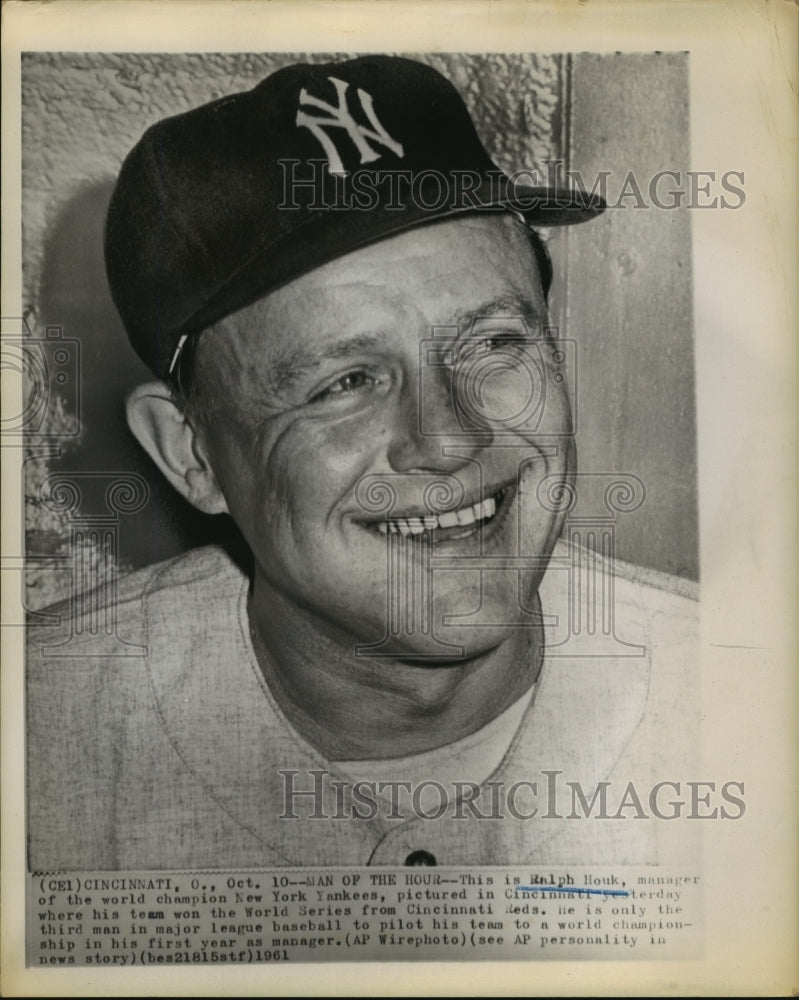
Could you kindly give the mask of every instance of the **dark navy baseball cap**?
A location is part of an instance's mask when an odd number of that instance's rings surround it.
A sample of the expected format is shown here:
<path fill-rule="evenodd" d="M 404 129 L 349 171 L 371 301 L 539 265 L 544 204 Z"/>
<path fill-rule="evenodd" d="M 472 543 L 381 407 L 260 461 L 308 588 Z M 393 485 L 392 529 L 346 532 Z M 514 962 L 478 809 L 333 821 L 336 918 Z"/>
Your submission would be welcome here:
<path fill-rule="evenodd" d="M 106 267 L 111 292 L 134 349 L 157 376 L 167 378 L 186 338 L 327 261 L 411 227 L 465 213 L 512 210 L 530 225 L 554 226 L 586 221 L 606 208 L 601 198 L 570 186 L 550 187 L 531 184 L 531 170 L 508 176 L 493 163 L 479 139 L 467 109 L 456 88 L 431 66 L 399 57 L 368 56 L 337 63 L 291 65 L 273 73 L 250 91 L 229 96 L 152 125 L 125 159 L 109 206 L 105 238 Z"/>

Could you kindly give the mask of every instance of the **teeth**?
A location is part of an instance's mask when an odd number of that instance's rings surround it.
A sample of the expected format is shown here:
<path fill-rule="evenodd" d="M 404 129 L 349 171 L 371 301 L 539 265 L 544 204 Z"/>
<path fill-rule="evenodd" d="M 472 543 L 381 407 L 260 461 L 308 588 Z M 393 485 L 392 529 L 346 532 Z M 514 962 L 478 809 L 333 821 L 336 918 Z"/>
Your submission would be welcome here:
<path fill-rule="evenodd" d="M 478 521 L 493 517 L 496 512 L 497 504 L 495 497 L 489 497 L 477 503 L 455 511 L 448 511 L 437 516 L 430 515 L 402 518 L 396 518 L 376 524 L 377 528 L 382 534 L 390 533 L 395 534 L 399 533 L 404 536 L 420 534 L 440 528 L 448 528 L 458 526 L 468 526 Z"/>

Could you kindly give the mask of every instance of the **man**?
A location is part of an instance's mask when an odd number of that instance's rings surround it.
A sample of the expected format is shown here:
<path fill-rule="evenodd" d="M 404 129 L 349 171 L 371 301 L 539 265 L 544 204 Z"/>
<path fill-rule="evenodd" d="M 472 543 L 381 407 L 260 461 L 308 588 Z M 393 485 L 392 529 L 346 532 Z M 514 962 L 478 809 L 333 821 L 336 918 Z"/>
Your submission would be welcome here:
<path fill-rule="evenodd" d="M 230 514 L 246 546 L 240 558 L 212 547 L 134 574 L 119 584 L 117 628 L 143 655 L 129 659 L 109 655 L 102 636 L 85 635 L 85 660 L 33 648 L 29 669 L 29 858 L 32 869 L 239 867 L 290 865 L 567 863 L 653 862 L 662 856 L 660 824 L 629 819 L 671 819 L 662 798 L 647 799 L 672 717 L 661 710 L 680 697 L 694 614 L 689 602 L 629 571 L 625 580 L 589 553 L 557 553 L 576 465 L 562 344 L 548 325 L 549 258 L 533 227 L 587 221 L 604 207 L 579 191 L 529 187 L 499 172 L 482 147 L 459 94 L 437 72 L 414 61 L 371 56 L 342 63 L 287 67 L 254 88 L 155 125 L 124 163 L 109 211 L 105 247 L 110 287 L 132 343 L 157 377 L 127 400 L 130 428 L 172 485 L 201 511 Z M 592 627 L 564 638 L 562 625 L 574 613 L 573 582 L 581 574 L 610 586 L 623 640 L 600 644 Z M 650 688 L 649 652 L 667 642 L 668 653 Z"/>

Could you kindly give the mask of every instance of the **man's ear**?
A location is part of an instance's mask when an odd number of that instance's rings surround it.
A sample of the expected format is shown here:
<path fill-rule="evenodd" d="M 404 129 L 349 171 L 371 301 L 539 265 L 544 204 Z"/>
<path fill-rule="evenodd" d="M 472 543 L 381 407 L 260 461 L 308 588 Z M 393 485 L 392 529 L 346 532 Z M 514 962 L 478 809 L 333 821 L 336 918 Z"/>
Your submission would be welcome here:
<path fill-rule="evenodd" d="M 227 506 L 212 469 L 202 442 L 195 429 L 174 400 L 168 386 L 162 382 L 151 382 L 137 387 L 129 395 L 126 405 L 127 420 L 131 431 L 169 481 L 193 506 L 206 513 L 213 514 L 227 512 Z"/>

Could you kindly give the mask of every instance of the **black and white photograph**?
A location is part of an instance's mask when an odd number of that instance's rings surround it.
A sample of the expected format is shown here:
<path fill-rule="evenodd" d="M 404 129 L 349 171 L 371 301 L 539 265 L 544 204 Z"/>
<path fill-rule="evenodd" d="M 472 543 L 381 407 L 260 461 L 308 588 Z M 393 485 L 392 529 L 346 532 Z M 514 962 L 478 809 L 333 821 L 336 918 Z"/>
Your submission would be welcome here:
<path fill-rule="evenodd" d="M 474 23 L 443 37 L 447 3 L 427 25 L 415 4 L 316 3 L 288 5 L 172 3 L 202 21 L 202 42 L 178 25 L 142 44 L 87 29 L 84 44 L 18 43 L 13 71 L 15 175 L 17 259 L 3 292 L 4 477 L 20 502 L 4 544 L 4 637 L 13 636 L 15 671 L 4 690 L 5 766 L 14 743 L 13 856 L 7 837 L 3 864 L 19 884 L 17 983 L 87 973 L 129 993 L 158 973 L 172 996 L 213 975 L 271 992 L 328 962 L 352 975 L 438 963 L 443 984 L 465 960 L 485 990 L 531 990 L 524 963 L 542 970 L 541 989 L 602 991 L 615 989 L 661 991 L 668 967 L 677 989 L 725 990 L 718 912 L 754 859 L 750 895 L 787 882 L 797 818 L 787 775 L 795 772 L 789 527 L 796 454 L 788 449 L 794 410 L 788 247 L 796 247 L 796 136 L 782 147 L 784 193 L 741 123 L 764 102 L 774 122 L 787 120 L 783 90 L 797 69 L 786 61 L 780 85 L 733 112 L 697 81 L 726 82 L 705 26 L 669 36 L 655 16 L 638 38 L 617 16 L 645 4 L 607 5 L 619 37 L 547 28 L 547 14 L 573 17 L 572 4 L 508 4 L 504 26 L 486 20 L 490 4 L 451 4 Z M 787 989 L 797 906 L 775 896 L 769 982 L 753 952 L 741 978 L 748 988 Z M 761 15 L 786 42 L 797 21 L 769 2 Z M 789 206 L 780 224 L 761 225 L 771 196 Z M 109 4 L 122 22 L 147 4 Z M 709 143 L 708 117 L 735 141 Z M 770 512 L 764 508 L 775 474 L 783 479 Z M 226 8 L 243 19 L 214 33 Z M 339 991 L 317 975 L 311 993 Z"/>

